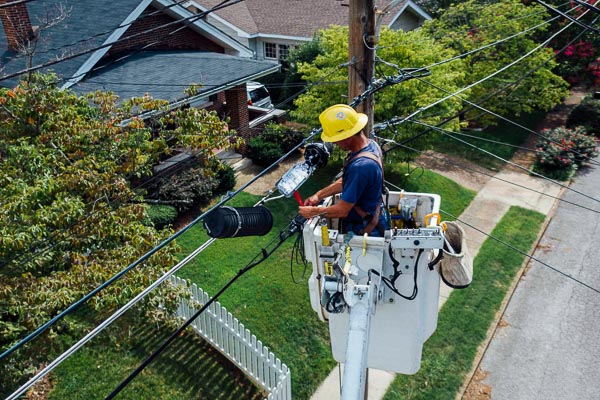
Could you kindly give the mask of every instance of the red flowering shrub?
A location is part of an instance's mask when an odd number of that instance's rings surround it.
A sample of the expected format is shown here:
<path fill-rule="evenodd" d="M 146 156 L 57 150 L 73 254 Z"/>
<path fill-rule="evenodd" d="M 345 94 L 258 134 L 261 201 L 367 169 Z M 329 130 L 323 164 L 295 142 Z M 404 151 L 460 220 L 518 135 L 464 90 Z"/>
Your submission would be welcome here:
<path fill-rule="evenodd" d="M 596 138 L 586 134 L 585 128 L 579 127 L 572 129 L 562 127 L 551 130 L 546 130 L 542 132 L 548 139 L 541 141 L 536 144 L 537 155 L 533 170 L 538 173 L 554 179 L 565 180 L 571 177 L 576 170 L 578 165 L 598 155 Z"/>

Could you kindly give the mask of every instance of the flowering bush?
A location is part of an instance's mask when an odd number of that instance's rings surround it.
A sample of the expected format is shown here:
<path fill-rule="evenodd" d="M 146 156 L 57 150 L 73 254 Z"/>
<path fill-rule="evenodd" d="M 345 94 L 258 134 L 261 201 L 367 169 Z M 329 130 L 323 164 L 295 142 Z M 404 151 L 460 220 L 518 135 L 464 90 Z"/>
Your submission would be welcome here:
<path fill-rule="evenodd" d="M 596 138 L 586 134 L 585 128 L 579 127 L 572 129 L 561 127 L 551 130 L 546 130 L 542 132 L 548 139 L 537 143 L 536 150 L 538 151 L 533 170 L 546 176 L 554 179 L 565 180 L 571 177 L 574 173 L 579 165 L 591 158 L 598 155 Z"/>
<path fill-rule="evenodd" d="M 593 86 L 600 83 L 600 54 L 597 48 L 598 44 L 598 39 L 594 37 L 589 40 L 580 40 L 573 44 L 568 45 L 560 54 L 557 50 L 557 60 L 559 63 L 555 71 L 570 83 L 575 84 L 582 83 Z"/>

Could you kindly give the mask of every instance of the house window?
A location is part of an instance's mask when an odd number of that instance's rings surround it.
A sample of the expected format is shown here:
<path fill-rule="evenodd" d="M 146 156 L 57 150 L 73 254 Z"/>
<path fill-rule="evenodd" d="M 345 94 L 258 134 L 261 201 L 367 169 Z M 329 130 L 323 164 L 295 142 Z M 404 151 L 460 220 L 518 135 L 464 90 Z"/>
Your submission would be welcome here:
<path fill-rule="evenodd" d="M 279 45 L 279 55 L 278 53 L 279 59 L 283 59 L 287 57 L 289 53 L 290 47 L 291 46 L 285 45 Z"/>
<path fill-rule="evenodd" d="M 265 43 L 265 58 L 277 59 L 277 44 L 273 43 Z"/>
<path fill-rule="evenodd" d="M 290 50 L 295 47 L 290 45 L 284 44 L 280 44 L 265 42 L 264 44 L 265 54 L 265 58 L 274 59 L 280 60 L 288 56 Z"/>

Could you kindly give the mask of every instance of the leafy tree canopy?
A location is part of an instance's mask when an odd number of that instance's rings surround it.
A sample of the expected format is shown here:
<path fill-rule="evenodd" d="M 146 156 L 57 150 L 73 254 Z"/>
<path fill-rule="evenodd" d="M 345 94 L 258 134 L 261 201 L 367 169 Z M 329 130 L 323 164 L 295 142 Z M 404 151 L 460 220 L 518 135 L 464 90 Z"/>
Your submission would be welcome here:
<path fill-rule="evenodd" d="M 549 17 L 544 8 L 538 5 L 525 5 L 519 0 L 506 0 L 495 3 L 482 3 L 471 0 L 450 7 L 438 18 L 427 23 L 423 28 L 429 30 L 443 46 L 451 48 L 462 54 L 527 30 L 541 24 L 539 27 L 500 44 L 464 57 L 465 76 L 460 85 L 465 86 L 483 79 L 528 53 L 539 45 L 535 38 L 544 37 L 543 33 L 550 25 L 542 23 Z M 568 94 L 566 81 L 551 72 L 556 64 L 553 50 L 547 47 L 534 52 L 522 61 L 472 88 L 468 100 L 502 115 L 518 115 L 536 110 L 548 110 L 558 103 Z M 484 125 L 493 122 L 494 117 L 475 109 L 466 113 L 466 118 L 475 120 Z M 497 91 L 506 87 L 503 92 Z"/>
<path fill-rule="evenodd" d="M 192 108 L 168 111 L 166 102 L 146 97 L 119 102 L 115 94 L 98 92 L 82 98 L 69 91 L 62 91 L 52 84 L 56 79 L 52 76 L 35 75 L 12 89 L 0 89 L 0 344 L 3 349 L 12 342 L 33 330 L 147 252 L 169 235 L 169 231 L 158 231 L 141 223 L 146 216 L 146 206 L 131 201 L 139 197 L 130 186 L 130 179 L 150 174 L 160 155 L 169 152 L 172 147 L 210 150 L 227 145 L 234 133 L 226 132 L 226 124 L 213 113 Z M 91 306 L 104 311 L 130 299 L 174 263 L 175 246 L 171 245 L 158 252 L 115 284 L 94 297 Z M 130 118 L 133 113 L 142 113 L 151 110 L 160 111 L 149 125 L 139 117 Z M 155 298 L 152 302 L 153 318 L 160 314 Z M 213 153 L 209 150 L 205 156 L 210 159 Z"/>

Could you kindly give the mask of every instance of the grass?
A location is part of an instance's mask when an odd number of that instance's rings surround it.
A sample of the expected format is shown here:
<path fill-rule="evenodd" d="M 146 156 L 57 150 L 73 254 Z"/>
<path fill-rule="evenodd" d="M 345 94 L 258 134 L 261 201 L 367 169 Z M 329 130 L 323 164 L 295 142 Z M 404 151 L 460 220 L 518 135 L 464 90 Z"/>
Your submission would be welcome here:
<path fill-rule="evenodd" d="M 503 166 L 503 162 L 472 147 L 451 138 L 443 134 L 437 134 L 439 139 L 436 142 L 435 150 L 449 155 L 468 160 L 488 169 L 497 170 Z M 507 122 L 501 121 L 497 125 L 490 127 L 480 132 L 468 132 L 468 134 L 513 145 L 523 145 L 529 136 L 528 132 Z M 516 150 L 516 148 L 492 143 L 477 139 L 464 137 L 456 135 L 458 138 L 490 152 L 505 159 L 510 159 Z M 537 126 L 546 114 L 542 112 L 535 112 L 521 116 L 517 122 L 527 128 L 535 130 Z"/>
<path fill-rule="evenodd" d="M 230 363 L 209 345 L 190 332 L 186 332 L 127 386 L 119 395 L 119 399 L 184 399 L 197 398 L 220 399 L 246 399 L 259 400 L 265 396 L 239 371 L 231 368 Z M 173 329 L 160 329 L 156 326 L 140 325 L 126 318 L 107 330 L 90 345 L 86 346 L 64 361 L 53 373 L 52 378 L 55 387 L 47 398 L 51 399 L 102 399 L 112 391 L 125 377 L 145 360 L 147 356 L 163 342 Z"/>
<path fill-rule="evenodd" d="M 471 367 L 479 345 L 485 340 L 488 329 L 525 257 L 488 237 L 474 261 L 474 281 L 468 289 L 454 291 L 440 312 L 437 330 L 424 345 L 420 372 L 412 376 L 398 375 L 385 396 L 385 400 L 405 399 L 416 400 L 453 399 L 458 391 Z M 528 253 L 539 231 L 544 218 L 543 214 L 513 206 L 492 232 L 493 236 L 510 243 L 519 249 Z"/>

